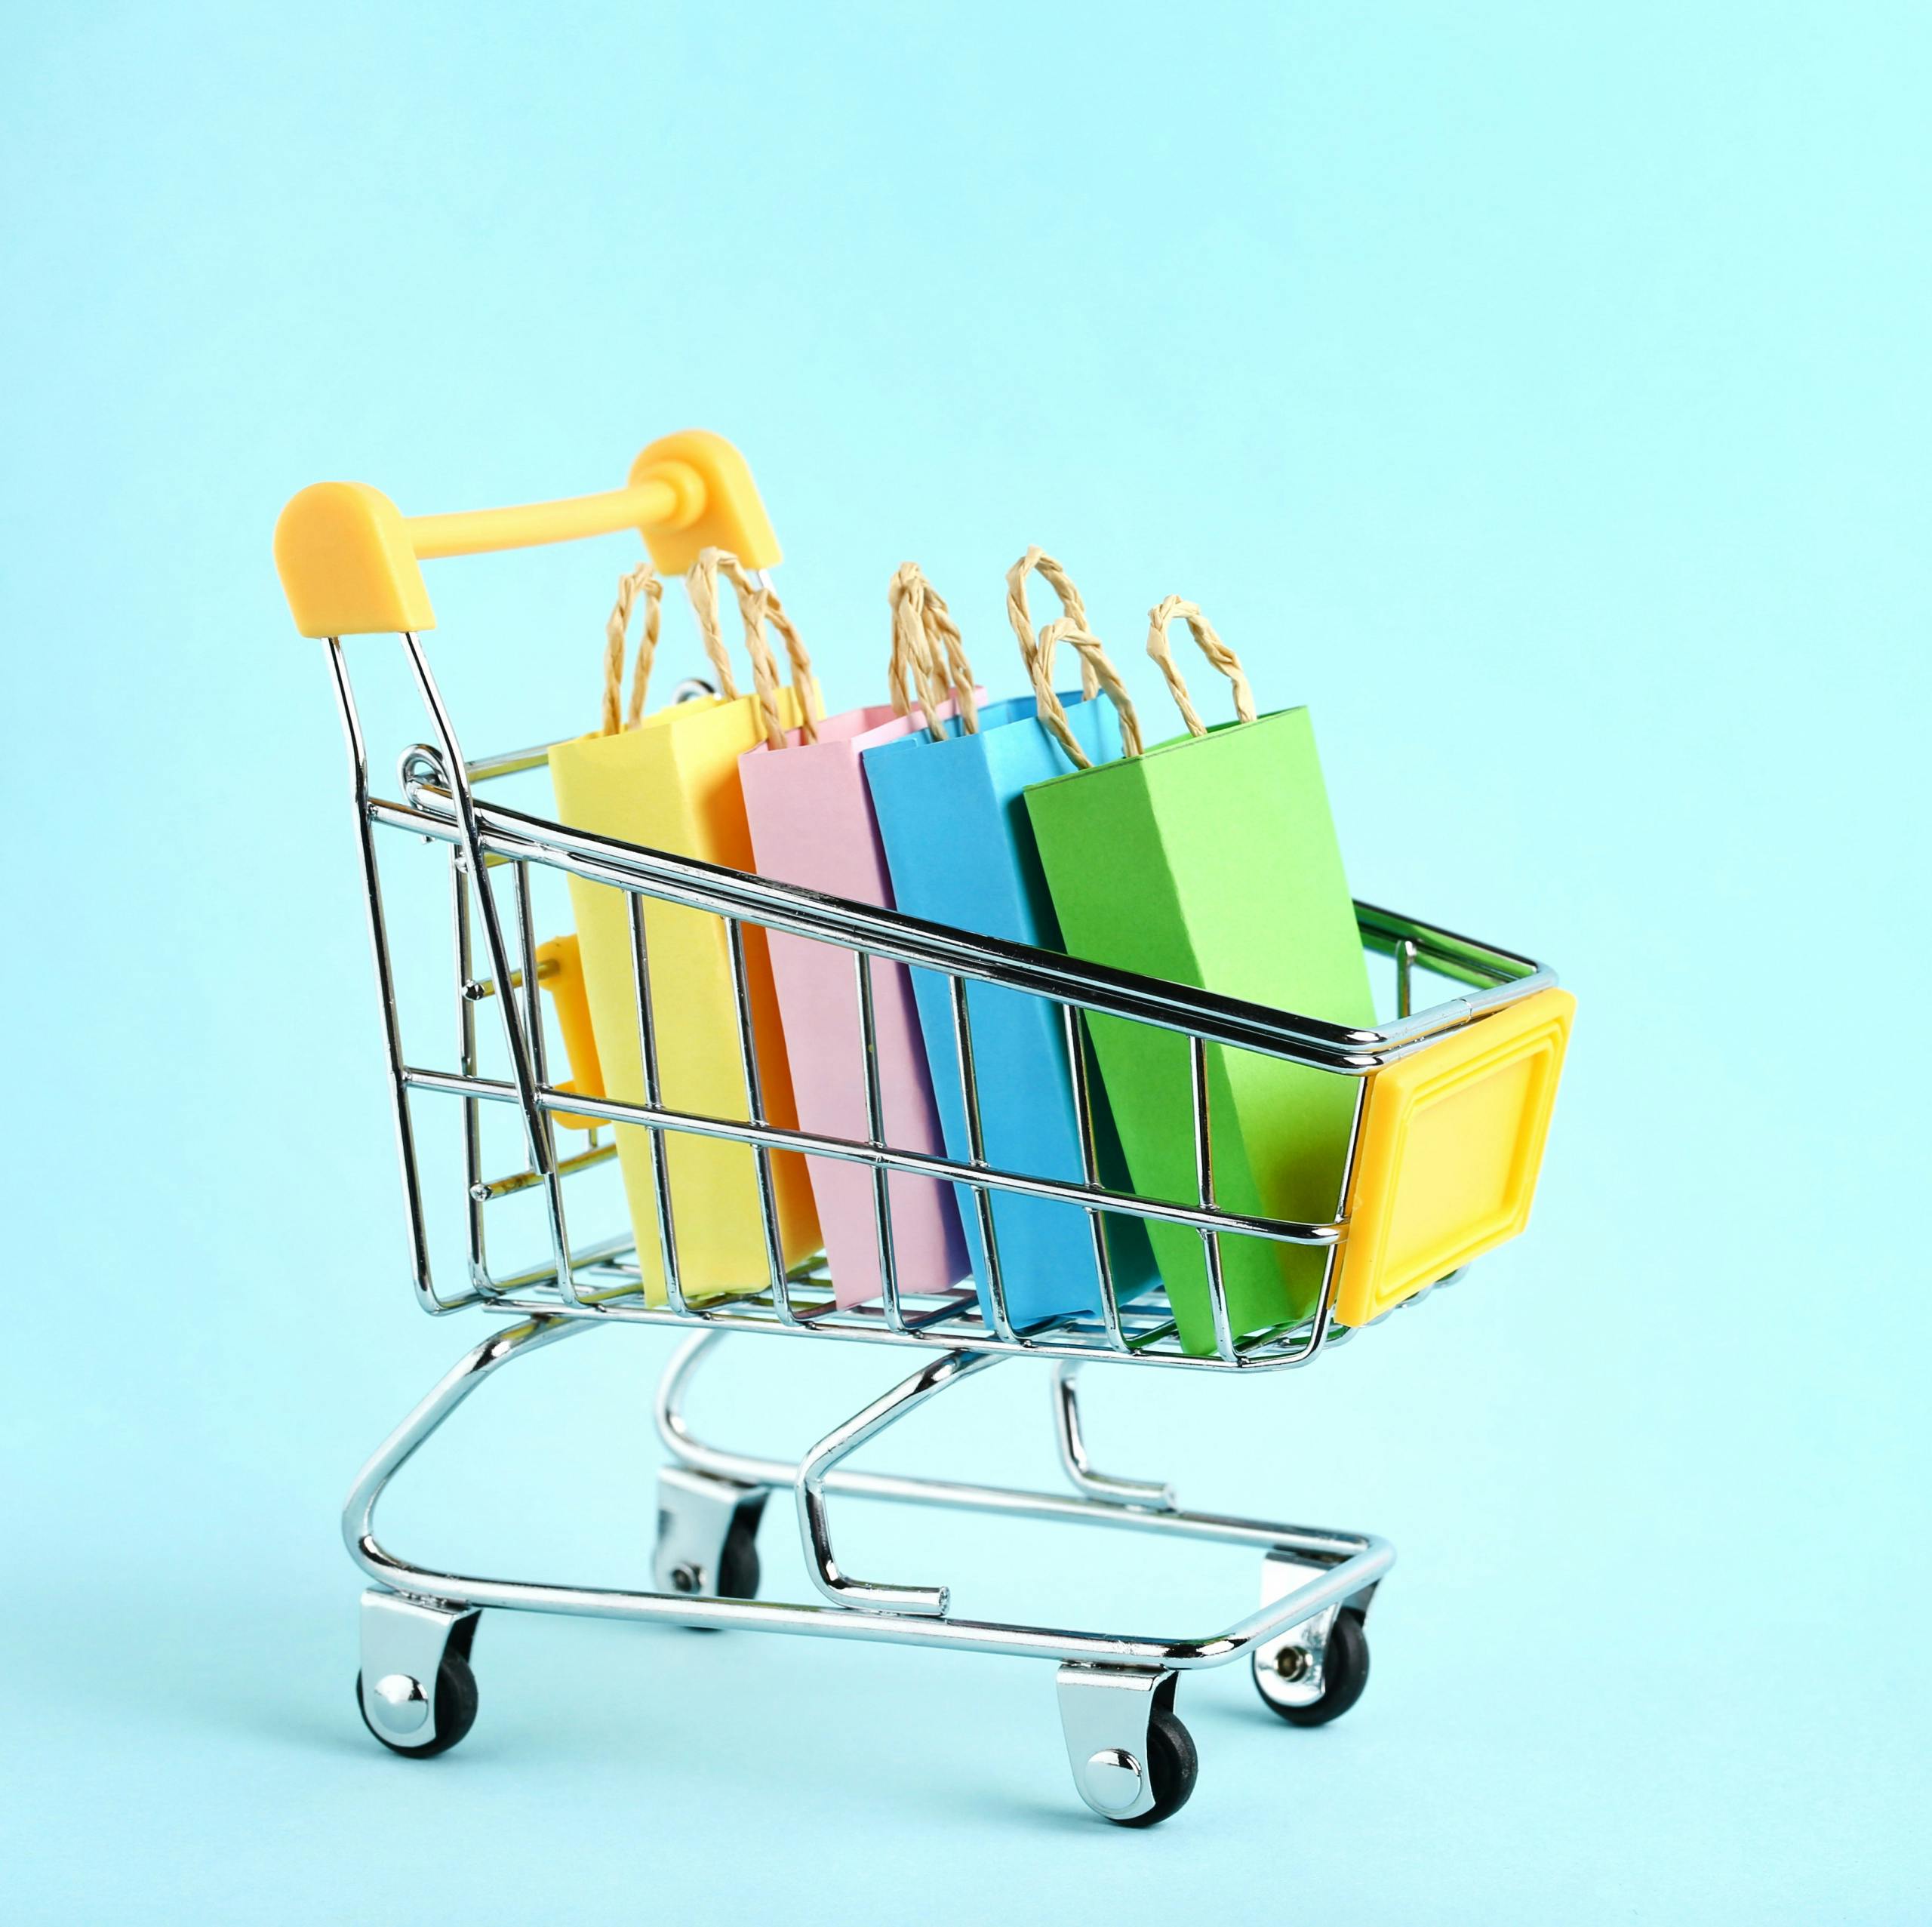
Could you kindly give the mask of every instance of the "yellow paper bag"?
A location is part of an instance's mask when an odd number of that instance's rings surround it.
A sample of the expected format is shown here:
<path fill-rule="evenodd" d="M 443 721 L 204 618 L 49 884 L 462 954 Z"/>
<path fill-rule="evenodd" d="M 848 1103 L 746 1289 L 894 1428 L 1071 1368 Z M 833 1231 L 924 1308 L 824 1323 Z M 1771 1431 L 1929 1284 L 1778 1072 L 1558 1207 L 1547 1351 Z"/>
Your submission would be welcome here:
<path fill-rule="evenodd" d="M 559 820 L 598 835 L 748 871 L 755 867 L 738 779 L 738 758 L 756 743 L 811 723 L 814 706 L 809 662 L 775 596 L 746 577 L 733 557 L 707 549 L 691 569 L 690 590 L 720 694 L 641 714 L 657 633 L 661 589 L 647 565 L 627 577 L 611 622 L 602 731 L 555 746 L 549 759 Z M 645 897 L 644 922 L 662 1104 L 666 1109 L 734 1122 L 749 1119 L 725 924 L 716 915 Z M 769 1277 L 753 1150 L 743 1144 L 674 1131 L 665 1132 L 673 1239 L 681 1289 L 694 1301 L 764 1288 Z M 587 1001 L 606 1097 L 622 1103 L 646 1101 L 627 894 L 575 876 L 570 879 Z M 764 931 L 747 924 L 743 941 L 761 1097 L 767 1122 L 795 1128 L 797 1119 Z M 619 1125 L 614 1134 L 648 1303 L 666 1301 L 649 1130 Z M 788 1268 L 813 1255 L 821 1245 L 804 1158 L 795 1153 L 774 1153 L 771 1159 L 782 1257 Z M 753 658 L 755 692 L 739 694 L 716 620 L 716 577 L 721 568 L 737 590 Z M 617 699 L 627 615 L 639 589 L 648 597 L 644 630 L 626 726 L 618 727 Z M 769 620 L 787 642 L 794 685 L 782 688 L 763 629 Z"/>

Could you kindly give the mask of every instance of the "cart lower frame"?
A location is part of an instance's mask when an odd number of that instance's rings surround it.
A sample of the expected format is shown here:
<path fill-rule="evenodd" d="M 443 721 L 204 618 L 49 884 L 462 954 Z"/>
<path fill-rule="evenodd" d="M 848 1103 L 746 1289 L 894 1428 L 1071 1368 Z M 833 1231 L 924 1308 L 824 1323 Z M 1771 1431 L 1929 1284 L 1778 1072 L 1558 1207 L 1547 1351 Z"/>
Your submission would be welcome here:
<path fill-rule="evenodd" d="M 1146 1824 L 1177 1808 L 1192 1788 L 1193 1748 L 1172 1710 L 1177 1675 L 1249 1659 L 1263 1701 L 1296 1725 L 1319 1723 L 1354 1703 L 1367 1669 L 1361 1625 L 1394 1549 L 1378 1537 L 1182 1509 L 1165 1485 L 1100 1473 L 1087 1458 L 1072 1360 L 1057 1363 L 1051 1384 L 1055 1440 L 1072 1495 L 840 1468 L 840 1461 L 939 1393 L 998 1362 L 998 1353 L 946 1351 L 831 1432 L 795 1463 L 733 1451 L 698 1439 L 683 1417 L 691 1382 L 724 1334 L 700 1331 L 681 1346 L 666 1371 L 656 1402 L 657 1430 L 672 1460 L 660 1476 L 655 1590 L 643 1591 L 480 1577 L 419 1566 L 386 1550 L 373 1529 L 376 1507 L 394 1476 L 466 1399 L 506 1364 L 597 1325 L 583 1319 L 542 1315 L 495 1332 L 461 1357 L 370 1459 L 346 1502 L 343 1531 L 352 1558 L 377 1585 L 364 1596 L 359 1705 L 372 1732 L 395 1750 L 417 1755 L 445 1750 L 468 1731 L 477 1704 L 469 1662 L 478 1613 L 492 1608 L 940 1647 L 1058 1662 L 1058 1698 L 1076 1788 L 1096 1813 L 1122 1824 Z M 844 1575 L 833 1557 L 827 1501 L 862 1498 L 1106 1527 L 1244 1547 L 1262 1555 L 1261 1606 L 1204 1638 L 1132 1636 L 948 1617 L 946 1587 L 884 1585 Z M 809 1573 L 826 1599 L 818 1604 L 768 1602 L 732 1593 L 756 1587 L 756 1557 L 746 1558 L 769 1495 L 792 1492 Z"/>

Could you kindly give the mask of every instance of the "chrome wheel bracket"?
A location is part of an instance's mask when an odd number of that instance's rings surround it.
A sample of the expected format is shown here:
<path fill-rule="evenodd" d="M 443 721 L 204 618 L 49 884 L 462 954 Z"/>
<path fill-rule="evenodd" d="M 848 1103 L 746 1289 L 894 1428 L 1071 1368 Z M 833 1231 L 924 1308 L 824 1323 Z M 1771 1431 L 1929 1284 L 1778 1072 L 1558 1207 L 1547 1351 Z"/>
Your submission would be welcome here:
<path fill-rule="evenodd" d="M 1117 1822 L 1133 1820 L 1152 1811 L 1158 1794 L 1150 1765 L 1150 1727 L 1156 1708 L 1171 1701 L 1177 1675 L 1173 1671 L 1066 1664 L 1057 1669 L 1057 1693 L 1069 1762 L 1077 1792 L 1089 1808 L 1105 1819 Z"/>
<path fill-rule="evenodd" d="M 658 1477 L 658 1516 L 653 1571 L 654 1590 L 663 1593 L 715 1596 L 719 1593 L 725 1548 L 735 1529 L 755 1531 L 768 1497 L 767 1491 L 673 1465 L 661 1468 Z"/>
<path fill-rule="evenodd" d="M 364 1713 L 373 1728 L 395 1743 L 414 1750 L 426 1747 L 438 1738 L 435 1687 L 444 1658 L 453 1643 L 465 1658 L 479 1616 L 477 1610 L 408 1597 L 392 1591 L 370 1589 L 361 1596 L 360 1618 L 361 1696 Z"/>

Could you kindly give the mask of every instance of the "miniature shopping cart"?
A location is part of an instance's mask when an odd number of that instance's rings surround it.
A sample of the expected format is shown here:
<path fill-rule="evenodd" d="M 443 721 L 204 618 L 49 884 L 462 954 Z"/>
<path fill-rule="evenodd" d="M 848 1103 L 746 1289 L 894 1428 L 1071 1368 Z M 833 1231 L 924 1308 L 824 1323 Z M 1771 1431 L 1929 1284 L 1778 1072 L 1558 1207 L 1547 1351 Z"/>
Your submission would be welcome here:
<path fill-rule="evenodd" d="M 1454 1278 L 1469 1261 L 1522 1228 L 1534 1191 L 1571 1008 L 1545 967 L 1409 918 L 1358 905 L 1361 940 L 1392 985 L 1392 1020 L 1358 1030 L 972 934 L 574 830 L 494 799 L 544 762 L 544 749 L 466 762 L 419 638 L 434 623 L 419 560 L 633 530 L 669 571 L 715 544 L 756 567 L 777 559 L 749 473 L 728 443 L 687 433 L 647 448 L 622 490 L 521 509 L 407 519 L 373 488 L 324 483 L 294 497 L 277 528 L 276 558 L 299 630 L 324 640 L 346 738 L 417 1303 L 436 1315 L 472 1307 L 506 1321 L 465 1355 L 384 1443 L 356 1481 L 343 1515 L 349 1551 L 372 1583 L 362 1597 L 359 1708 L 372 1734 L 395 1753 L 429 1756 L 458 1743 L 478 1710 L 470 1652 L 481 1611 L 498 1608 L 952 1648 L 1052 1661 L 1074 1782 L 1091 1809 L 1121 1825 L 1149 1825 L 1176 1812 L 1192 1790 L 1196 1753 L 1174 1709 L 1179 1675 L 1246 1660 L 1266 1707 L 1293 1725 L 1322 1724 L 1355 1703 L 1368 1672 L 1364 1619 L 1393 1552 L 1378 1538 L 1183 1510 L 1168 1487 L 1097 1470 L 1084 1445 L 1075 1375 L 1088 1362 L 1249 1376 L 1300 1366 Z M 657 1427 L 672 1461 L 662 1473 L 652 1591 L 475 1578 L 408 1563 L 378 1542 L 372 1519 L 390 1479 L 460 1405 L 504 1365 L 574 1334 L 640 1323 L 687 1331 L 657 1396 Z M 1261 1563 L 1260 1608 L 1190 1638 L 971 1621 L 952 1615 L 946 1587 L 857 1578 L 834 1559 L 832 1500 L 879 1500 L 1131 1530 L 1250 1548 Z M 873 1069 L 864 1142 L 774 1123 L 763 1107 L 744 959 L 748 925 L 848 951 L 869 1068 L 875 1042 L 869 959 L 919 967 L 947 980 L 972 1157 L 958 1161 L 888 1142 Z M 1328 1221 L 1291 1222 L 1231 1211 L 1216 1202 L 1210 1064 L 1235 1051 L 1254 1052 L 1352 1080 L 1356 1097 L 1349 1171 Z M 751 1148 L 770 1265 L 737 1293 L 697 1300 L 678 1285 L 675 1184 L 654 1155 L 664 1302 L 648 1297 L 632 1230 L 580 1236 L 579 1204 L 600 1185 L 611 1219 L 611 1130 L 724 1138 Z M 695 1438 L 682 1415 L 693 1374 L 728 1334 L 891 1346 L 912 1356 L 912 1374 L 790 1463 L 720 1448 Z M 942 1391 L 1007 1359 L 1046 1361 L 1065 1495 L 857 1470 L 841 1461 Z M 968 983 L 995 984 L 1051 1003 L 1064 1029 L 1086 1156 L 1081 1181 L 993 1166 L 981 1156 Z M 1142 1197 L 1101 1183 L 1079 1027 L 1096 1015 L 1155 1027 L 1189 1040 L 1196 1196 Z M 559 1076 L 558 954 L 537 941 L 539 898 L 584 879 L 628 897 L 645 1101 L 620 1103 Z M 655 1039 L 678 1014 L 652 1005 L 644 900 L 684 906 L 722 920 L 734 968 L 745 1104 L 737 1116 L 700 1116 L 666 1104 Z M 841 1307 L 820 1265 L 784 1269 L 773 1221 L 771 1159 L 786 1152 L 854 1162 L 873 1174 L 881 1289 L 875 1301 Z M 1002 1192 L 1064 1201 L 1088 1214 L 1100 1286 L 1097 1311 L 1021 1329 L 1007 1316 L 987 1199 Z M 911 1292 L 894 1282 L 890 1173 L 943 1179 L 980 1207 L 989 1290 Z M 1124 1297 L 1109 1277 L 1101 1225 L 1121 1215 L 1191 1227 L 1201 1238 L 1215 1325 L 1212 1354 L 1189 1354 L 1160 1291 Z M 432 738 L 401 750 L 393 797 L 375 793 L 343 637 L 396 633 Z M 1312 1317 L 1254 1333 L 1230 1328 L 1220 1257 L 1228 1238 L 1278 1240 L 1326 1252 L 1321 1297 Z M 755 1538 L 768 1496 L 790 1493 L 815 1600 L 761 1601 Z M 500 1213 L 512 1205 L 534 1219 L 540 1255 L 502 1263 Z M 405 939 L 450 950 L 440 989 L 398 973 Z M 466 1245 L 462 1283 L 432 1276 L 432 1248 Z M 435 901 L 395 900 L 404 850 Z M 1427 973 L 1452 993 L 1416 1011 L 1415 980 Z M 514 1138 L 511 1169 L 491 1171 L 491 1132 Z M 448 1169 L 446 1227 L 430 1208 L 438 1164 Z M 437 1012 L 435 1043 L 410 999 Z"/>

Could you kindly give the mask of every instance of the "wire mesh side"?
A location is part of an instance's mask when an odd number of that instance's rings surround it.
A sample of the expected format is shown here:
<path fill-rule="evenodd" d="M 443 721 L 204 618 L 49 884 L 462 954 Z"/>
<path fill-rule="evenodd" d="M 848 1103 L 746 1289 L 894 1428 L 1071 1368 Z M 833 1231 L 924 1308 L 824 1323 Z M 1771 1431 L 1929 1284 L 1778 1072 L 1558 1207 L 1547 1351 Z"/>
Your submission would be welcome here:
<path fill-rule="evenodd" d="M 1199 1183 L 1193 1205 L 1109 1190 L 1100 1181 L 1094 1076 L 1080 1014 L 1069 1005 L 1055 1008 L 1081 1148 L 1077 1181 L 1004 1168 L 988 1152 L 970 986 L 955 975 L 944 987 L 967 1141 L 965 1159 L 957 1164 L 891 1143 L 880 1082 L 873 953 L 860 947 L 849 951 L 865 1111 L 863 1139 L 835 1141 L 774 1122 L 766 1106 L 743 919 L 723 918 L 734 1047 L 744 1100 L 742 1116 L 697 1116 L 675 1110 L 664 1090 L 645 892 L 625 893 L 643 1103 L 633 1106 L 539 1084 L 535 1101 L 551 1133 L 559 1110 L 601 1115 L 648 1136 L 654 1232 L 665 1284 L 663 1311 L 644 1304 L 645 1267 L 617 1238 L 586 1247 L 560 1298 L 566 1309 L 606 1315 L 690 1319 L 823 1333 L 1152 1359 L 1181 1356 L 1173 1311 L 1158 1287 L 1124 1304 L 1109 1255 L 1104 1222 L 1115 1214 L 1190 1224 L 1206 1253 L 1215 1332 L 1213 1358 L 1188 1362 L 1235 1365 L 1280 1359 L 1297 1328 L 1283 1325 L 1255 1334 L 1233 1329 L 1219 1256 L 1222 1236 L 1235 1235 L 1321 1245 L 1340 1236 L 1336 1222 L 1300 1225 L 1223 1212 L 1216 1199 L 1205 1044 L 1190 1039 L 1191 1118 Z M 802 1310 L 795 1293 L 809 1270 L 786 1267 L 771 1161 L 780 1149 L 866 1165 L 880 1279 L 877 1296 L 857 1306 L 823 1300 Z M 680 1211 L 668 1144 L 681 1131 L 742 1143 L 752 1159 L 766 1276 L 739 1292 L 694 1302 L 685 1287 L 678 1242 Z M 1095 1288 L 1094 1308 L 1018 1326 L 1011 1310 L 994 1201 L 1002 1193 L 1051 1199 L 1078 1208 L 1085 1217 Z M 931 1175 L 965 1193 L 983 1242 L 985 1306 L 976 1301 L 970 1276 L 946 1292 L 906 1291 L 895 1264 L 891 1181 L 895 1171 Z M 515 1102 L 515 1091 L 476 1076 L 473 1048 L 457 1076 L 414 1070 L 416 1087 L 457 1094 L 466 1112 L 487 1101 Z M 557 1288 L 557 1279 L 534 1267 L 511 1279 L 485 1279 L 500 1303 L 535 1309 L 532 1291 Z M 520 937 L 525 937 L 531 895 L 525 860 L 514 863 Z M 543 1182 L 561 1184 L 577 1161 L 561 1156 Z M 541 1019 L 541 1003 L 525 997 L 521 1011 L 533 1026 Z M 546 1045 L 534 1039 L 533 1064 L 547 1064 Z M 527 965 L 536 946 L 522 943 Z"/>
<path fill-rule="evenodd" d="M 1342 1213 L 1302 1222 L 1227 1208 L 1221 1199 L 1211 1065 L 1235 1049 L 1294 1059 L 1356 1081 L 1349 1156 L 1361 1116 L 1362 1070 L 1495 1007 L 1483 999 L 1529 993 L 1534 964 L 1385 911 L 1358 907 L 1365 946 L 1394 959 L 1400 1029 L 1353 1034 L 1002 946 L 602 839 L 479 804 L 417 639 L 404 646 L 440 745 L 405 755 L 406 807 L 373 799 L 339 648 L 331 648 L 351 752 L 370 887 L 371 932 L 387 1020 L 419 1296 L 435 1310 L 486 1297 L 506 1308 L 726 1323 L 732 1326 L 1219 1366 L 1299 1362 L 1347 1334 L 1332 1319 Z M 531 878 L 546 869 L 624 893 L 642 1089 L 641 1104 L 564 1090 L 549 1069 Z M 774 1120 L 769 1113 L 746 957 L 748 927 L 842 949 L 850 956 L 864 1114 L 862 1135 L 841 1138 Z M 654 897 L 721 920 L 743 1102 L 741 1117 L 681 1110 L 664 1089 L 645 904 Z M 1091 1024 L 1103 1020 L 1155 1026 L 1185 1048 L 1195 1181 L 1190 1199 L 1154 1197 L 1108 1184 L 1099 1150 Z M 450 1070 L 409 1061 L 396 1027 L 391 959 L 377 885 L 371 832 L 390 825 L 450 844 L 451 928 L 459 1008 Z M 972 986 L 977 983 L 1046 1002 L 1060 1046 L 1078 1148 L 1077 1177 L 1013 1168 L 988 1144 Z M 881 1085 L 875 971 L 924 968 L 940 953 L 965 1143 L 951 1156 L 893 1143 Z M 789 1266 L 772 1169 L 779 1153 L 866 1165 L 878 1288 L 859 1305 L 800 1298 L 800 1286 L 826 1283 L 822 1260 Z M 697 1303 L 686 1288 L 669 1139 L 680 1134 L 745 1146 L 754 1181 L 764 1274 L 721 1298 L 709 1283 Z M 1019 1325 L 995 1202 L 1002 1196 L 1063 1203 L 1084 1214 L 1093 1276 L 1091 1310 Z M 441 1300 L 432 1287 L 408 1104 L 419 1094 L 458 1100 L 469 1292 Z M 1192 1230 L 1202 1254 L 1212 1356 L 1186 1354 L 1163 1288 L 1124 1294 L 1106 1231 L 1116 1218 Z M 893 1193 L 900 1175 L 929 1181 L 964 1204 L 976 1231 L 983 1309 L 969 1276 L 943 1291 L 909 1286 L 898 1258 Z M 647 1141 L 656 1263 L 648 1264 L 629 1230 L 572 1245 L 564 1214 L 565 1183 L 616 1155 L 615 1134 L 635 1130 Z M 1319 1298 L 1309 1317 L 1245 1331 L 1230 1307 L 1223 1243 L 1236 1240 L 1314 1247 L 1323 1252 Z M 500 1198 L 540 1190 L 552 1245 L 550 1262 L 491 1275 L 487 1208 Z M 521 1111 L 529 1166 L 493 1180 L 484 1176 L 481 1119 L 492 1104 Z M 481 1004 L 491 999 L 503 1029 L 509 1079 L 482 1073 L 477 1031 Z M 1415 1015 L 1414 980 L 1424 969 L 1477 992 Z M 558 1141 L 565 1114 L 614 1128 L 614 1141 L 565 1154 Z M 491 977 L 474 977 L 475 917 L 480 916 Z M 1191 999 L 1214 1009 L 1196 1030 L 1174 1014 Z M 663 1304 L 651 1303 L 645 1276 L 662 1272 Z M 498 910 L 500 885 L 513 893 L 513 917 Z"/>

